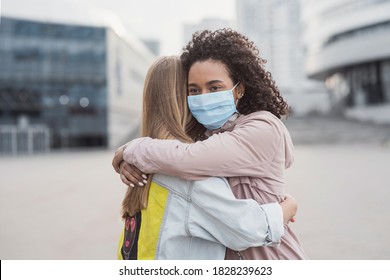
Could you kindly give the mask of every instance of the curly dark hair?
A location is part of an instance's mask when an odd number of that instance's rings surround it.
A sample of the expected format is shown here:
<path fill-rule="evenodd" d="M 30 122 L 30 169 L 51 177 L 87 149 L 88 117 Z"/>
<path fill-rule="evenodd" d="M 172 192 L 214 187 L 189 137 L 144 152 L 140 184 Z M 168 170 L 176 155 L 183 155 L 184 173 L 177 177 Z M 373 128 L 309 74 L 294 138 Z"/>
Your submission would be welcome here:
<path fill-rule="evenodd" d="M 244 115 L 263 110 L 270 112 L 279 118 L 284 115 L 288 115 L 289 109 L 288 105 L 283 99 L 270 73 L 264 69 L 266 61 L 259 56 L 259 52 L 254 43 L 245 36 L 231 29 L 220 29 L 215 31 L 205 30 L 194 33 L 192 39 L 183 50 L 181 57 L 185 70 L 188 72 L 191 66 L 196 62 L 211 59 L 223 62 L 226 66 L 230 76 L 234 83 L 241 82 L 245 87 L 245 93 L 238 105 L 238 111 Z"/>

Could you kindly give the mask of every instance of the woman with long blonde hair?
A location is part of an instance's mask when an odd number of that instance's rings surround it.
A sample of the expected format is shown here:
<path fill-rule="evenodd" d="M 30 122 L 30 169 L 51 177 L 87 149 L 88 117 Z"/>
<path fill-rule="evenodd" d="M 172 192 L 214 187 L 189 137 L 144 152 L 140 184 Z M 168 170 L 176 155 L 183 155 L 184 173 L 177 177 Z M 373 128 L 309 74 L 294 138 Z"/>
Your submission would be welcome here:
<path fill-rule="evenodd" d="M 290 197 L 280 204 L 274 203 L 260 205 L 252 199 L 236 200 L 226 179 L 219 177 L 209 177 L 205 180 L 191 181 L 172 176 L 159 174 L 152 174 L 148 179 L 146 186 L 129 187 L 122 204 L 122 217 L 126 221 L 119 244 L 118 253 L 118 259 L 224 259 L 226 247 L 239 250 L 254 246 L 271 246 L 279 243 L 283 232 L 283 225 L 296 214 L 296 201 Z M 174 56 L 166 56 L 158 59 L 150 68 L 146 77 L 143 96 L 142 135 L 161 140 L 174 139 L 189 143 L 194 142 L 186 132 L 186 128 L 194 132 L 194 121 L 188 109 L 187 103 L 186 76 L 179 58 Z"/>
<path fill-rule="evenodd" d="M 181 63 L 178 57 L 162 57 L 153 63 L 146 76 L 143 94 L 142 131 L 142 136 L 148 136 L 157 139 L 177 139 L 184 142 L 193 142 L 191 138 L 186 134 L 185 129 L 186 125 L 192 117 L 188 109 L 185 93 L 186 93 L 185 75 L 182 69 Z M 127 192 L 123 201 L 122 216 L 124 217 L 128 212 L 131 216 L 147 206 L 147 197 L 150 185 L 150 179 L 146 187 L 142 187 L 128 188 Z"/>

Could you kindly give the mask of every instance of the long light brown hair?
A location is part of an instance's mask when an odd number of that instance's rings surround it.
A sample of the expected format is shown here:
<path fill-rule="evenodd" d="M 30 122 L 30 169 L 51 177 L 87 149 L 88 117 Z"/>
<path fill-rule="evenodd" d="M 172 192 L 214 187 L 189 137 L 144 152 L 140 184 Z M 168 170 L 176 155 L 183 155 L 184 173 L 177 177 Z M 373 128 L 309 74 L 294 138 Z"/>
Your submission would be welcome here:
<path fill-rule="evenodd" d="M 156 60 L 149 69 L 145 81 L 143 94 L 142 137 L 148 136 L 157 139 L 176 139 L 185 142 L 193 142 L 186 132 L 186 127 L 191 127 L 194 120 L 189 111 L 187 103 L 187 79 L 179 57 L 173 56 L 166 56 Z M 152 176 L 149 176 L 148 182 L 145 187 L 135 186 L 134 188 L 129 187 L 122 203 L 122 217 L 124 218 L 128 215 L 133 215 L 137 212 L 147 207 L 148 197 Z"/>

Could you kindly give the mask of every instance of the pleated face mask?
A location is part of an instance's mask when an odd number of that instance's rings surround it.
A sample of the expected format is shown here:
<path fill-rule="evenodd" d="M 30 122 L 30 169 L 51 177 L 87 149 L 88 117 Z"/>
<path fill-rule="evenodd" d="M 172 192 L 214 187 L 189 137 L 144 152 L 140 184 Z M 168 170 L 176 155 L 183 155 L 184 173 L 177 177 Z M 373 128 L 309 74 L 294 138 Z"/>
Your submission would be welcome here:
<path fill-rule="evenodd" d="M 190 96 L 188 96 L 188 105 L 190 110 L 192 114 L 198 121 L 200 123 L 208 129 L 213 130 L 220 128 L 224 125 L 235 112 L 237 112 L 236 105 L 234 99 L 233 91 L 238 84 L 238 82 L 232 89 L 223 91 L 202 94 Z"/>

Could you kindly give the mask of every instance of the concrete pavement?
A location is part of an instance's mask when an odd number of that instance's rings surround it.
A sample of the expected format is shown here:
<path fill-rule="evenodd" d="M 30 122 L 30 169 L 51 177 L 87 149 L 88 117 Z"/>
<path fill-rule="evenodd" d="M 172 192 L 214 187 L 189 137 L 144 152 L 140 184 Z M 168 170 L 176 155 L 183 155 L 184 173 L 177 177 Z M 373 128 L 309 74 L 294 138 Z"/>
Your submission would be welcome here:
<path fill-rule="evenodd" d="M 73 152 L 31 156 L 20 156 L 12 158 L 0 158 L 0 259 L 114 259 L 121 226 L 120 217 L 120 207 L 125 188 L 111 168 L 111 160 L 112 152 L 104 151 Z"/>

